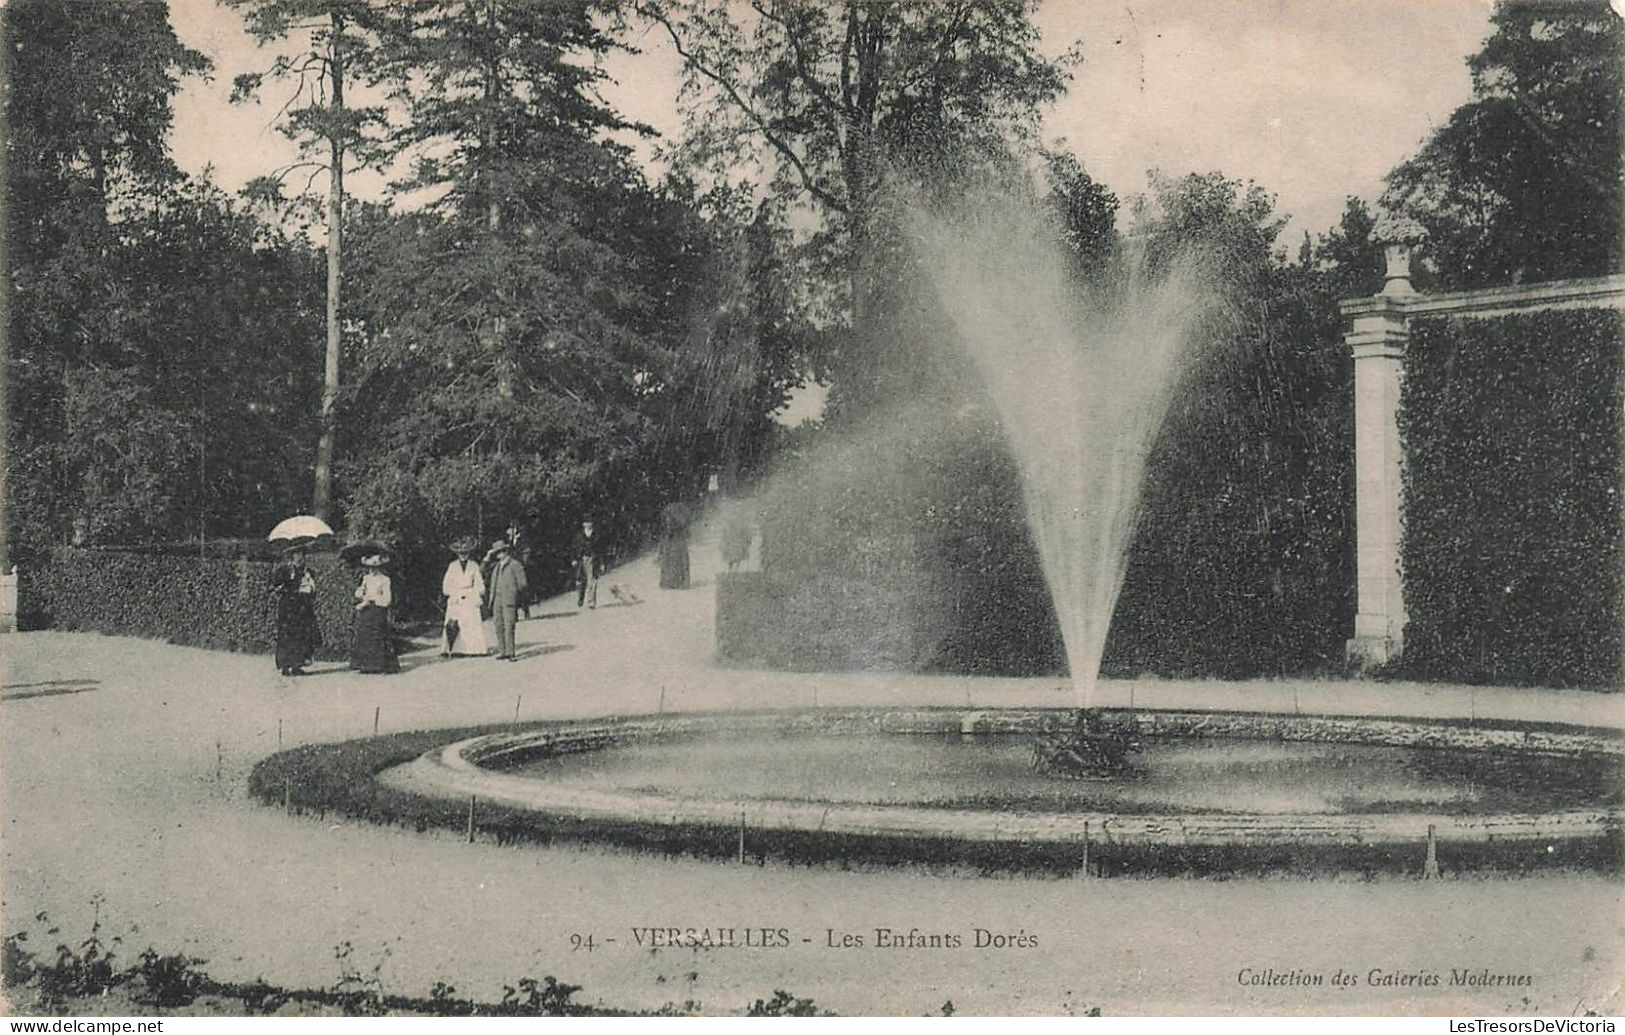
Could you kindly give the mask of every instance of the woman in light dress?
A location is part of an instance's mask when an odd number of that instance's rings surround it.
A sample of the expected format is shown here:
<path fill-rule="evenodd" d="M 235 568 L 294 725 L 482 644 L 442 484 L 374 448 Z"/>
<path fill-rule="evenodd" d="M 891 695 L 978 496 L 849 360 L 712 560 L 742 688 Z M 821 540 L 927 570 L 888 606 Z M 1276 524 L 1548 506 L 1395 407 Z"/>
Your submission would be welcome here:
<path fill-rule="evenodd" d="M 475 546 L 471 541 L 461 540 L 451 546 L 457 557 L 449 565 L 443 578 L 442 592 L 446 599 L 445 619 L 442 641 L 442 656 L 484 656 L 489 652 L 482 620 L 481 607 L 485 592 L 485 582 L 479 564 L 471 559 Z"/>
<path fill-rule="evenodd" d="M 363 673 L 387 674 L 399 671 L 388 614 L 393 601 L 390 576 L 382 570 L 387 562 L 385 555 L 375 554 L 361 559 L 364 573 L 355 592 L 356 612 L 351 667 Z"/>

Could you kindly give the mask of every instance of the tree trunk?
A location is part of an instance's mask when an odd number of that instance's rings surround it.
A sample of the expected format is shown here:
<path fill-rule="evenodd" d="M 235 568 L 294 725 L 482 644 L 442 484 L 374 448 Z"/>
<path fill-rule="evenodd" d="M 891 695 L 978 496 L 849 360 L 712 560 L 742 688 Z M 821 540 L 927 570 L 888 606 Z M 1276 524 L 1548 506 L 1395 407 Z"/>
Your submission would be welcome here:
<path fill-rule="evenodd" d="M 494 242 L 501 223 L 501 206 L 491 174 L 492 165 L 496 156 L 496 145 L 492 114 L 499 83 L 496 52 L 488 53 L 484 86 L 486 104 L 484 112 L 485 124 L 483 128 L 481 145 L 483 166 L 482 174 L 487 210 L 487 228 Z M 513 394 L 512 358 L 507 345 L 504 317 L 500 313 L 491 320 L 489 346 L 496 369 L 498 395 L 504 399 L 511 399 Z M 488 26 L 492 39 L 496 38 L 496 0 L 487 0 Z"/>
<path fill-rule="evenodd" d="M 328 207 L 326 345 L 320 433 L 317 450 L 313 510 L 316 516 L 327 522 L 331 518 L 332 470 L 336 448 L 337 406 L 340 383 L 341 330 L 340 325 L 344 141 L 337 135 L 330 137 L 330 194 Z M 334 15 L 332 40 L 328 51 L 332 110 L 343 109 L 344 74 L 340 44 L 342 21 Z"/>

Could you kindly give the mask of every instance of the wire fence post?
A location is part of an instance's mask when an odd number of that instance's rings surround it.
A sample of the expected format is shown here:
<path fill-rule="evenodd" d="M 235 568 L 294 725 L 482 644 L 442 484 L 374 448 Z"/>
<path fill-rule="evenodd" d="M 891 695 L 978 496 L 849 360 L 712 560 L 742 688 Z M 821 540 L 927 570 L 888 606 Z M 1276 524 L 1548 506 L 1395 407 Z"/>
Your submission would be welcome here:
<path fill-rule="evenodd" d="M 1426 854 L 1422 876 L 1424 880 L 1439 879 L 1440 875 L 1436 847 L 1436 832 L 1434 824 L 1429 824 L 1427 830 Z"/>

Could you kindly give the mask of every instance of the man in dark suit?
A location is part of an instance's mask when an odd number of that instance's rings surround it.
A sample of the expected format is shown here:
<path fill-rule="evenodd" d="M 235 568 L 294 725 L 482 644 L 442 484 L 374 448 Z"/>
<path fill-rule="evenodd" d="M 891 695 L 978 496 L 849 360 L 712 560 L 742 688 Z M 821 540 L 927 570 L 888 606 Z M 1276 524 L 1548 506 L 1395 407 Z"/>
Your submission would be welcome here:
<path fill-rule="evenodd" d="M 601 542 L 594 532 L 594 523 L 590 520 L 584 520 L 573 542 L 572 556 L 575 564 L 578 590 L 578 608 L 584 604 L 592 609 L 596 609 L 597 584 L 602 565 L 600 556 Z"/>

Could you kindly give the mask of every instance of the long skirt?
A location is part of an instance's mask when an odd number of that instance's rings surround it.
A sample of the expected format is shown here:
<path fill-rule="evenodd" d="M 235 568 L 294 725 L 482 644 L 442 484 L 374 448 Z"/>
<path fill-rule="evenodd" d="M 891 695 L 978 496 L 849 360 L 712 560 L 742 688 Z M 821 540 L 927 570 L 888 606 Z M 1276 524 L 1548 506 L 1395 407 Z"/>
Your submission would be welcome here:
<path fill-rule="evenodd" d="M 464 600 L 448 599 L 446 613 L 447 627 L 442 628 L 442 654 L 482 656 L 488 654 L 488 643 L 481 614 L 480 600 L 476 597 L 470 597 Z M 451 622 L 457 622 L 457 634 L 454 641 L 447 636 L 448 628 Z"/>
<path fill-rule="evenodd" d="M 392 673 L 400 671 L 395 653 L 387 609 L 369 605 L 356 612 L 353 643 L 350 667 L 364 673 Z"/>
<path fill-rule="evenodd" d="M 311 660 L 319 643 L 319 634 L 312 599 L 309 594 L 287 593 L 278 598 L 275 661 L 279 671 L 301 668 Z"/>
<path fill-rule="evenodd" d="M 660 569 L 659 586 L 664 589 L 688 589 L 690 584 L 690 561 L 687 536 L 668 538 L 662 541 L 660 548 Z"/>

